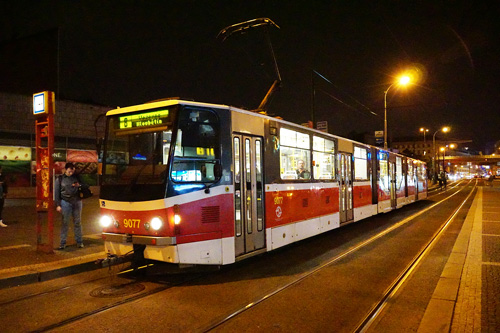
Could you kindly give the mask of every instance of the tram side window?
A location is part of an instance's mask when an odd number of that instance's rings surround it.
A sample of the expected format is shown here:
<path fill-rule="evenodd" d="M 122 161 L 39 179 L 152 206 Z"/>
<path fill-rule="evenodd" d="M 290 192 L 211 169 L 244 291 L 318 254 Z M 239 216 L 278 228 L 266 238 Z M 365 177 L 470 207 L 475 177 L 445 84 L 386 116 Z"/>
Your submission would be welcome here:
<path fill-rule="evenodd" d="M 360 147 L 354 147 L 354 168 L 355 180 L 368 180 L 368 158 L 367 149 Z"/>
<path fill-rule="evenodd" d="M 402 158 L 400 157 L 396 157 L 396 188 L 397 190 L 401 189 L 404 186 L 403 181 L 403 177 Z"/>
<path fill-rule="evenodd" d="M 415 172 L 415 166 L 414 162 L 409 160 L 408 162 L 407 181 L 409 186 L 414 186 L 415 182 L 415 175 L 414 170 Z"/>
<path fill-rule="evenodd" d="M 418 169 L 418 174 L 417 172 L 418 178 L 418 180 L 422 182 L 423 181 L 425 181 L 427 173 L 426 170 L 426 165 L 424 164 L 419 164 Z"/>
<path fill-rule="evenodd" d="M 220 158 L 218 120 L 216 116 L 213 112 L 207 110 L 185 109 L 180 113 L 179 126 L 176 138 L 171 178 L 177 182 L 214 182 L 217 178 L 217 170 L 220 165 Z"/>
<path fill-rule="evenodd" d="M 281 179 L 310 179 L 310 172 L 309 168 L 310 164 L 310 135 L 284 128 L 280 128 L 280 169 Z M 299 171 L 303 163 L 304 171 Z"/>
<path fill-rule="evenodd" d="M 335 175 L 335 150 L 334 141 L 315 136 L 313 136 L 313 175 L 315 179 L 334 179 Z"/>
<path fill-rule="evenodd" d="M 379 172 L 379 186 L 381 190 L 385 191 L 389 191 L 390 187 L 389 185 L 390 183 L 389 173 L 388 166 L 388 158 L 387 154 L 381 153 L 378 154 L 378 155 L 380 171 Z"/>

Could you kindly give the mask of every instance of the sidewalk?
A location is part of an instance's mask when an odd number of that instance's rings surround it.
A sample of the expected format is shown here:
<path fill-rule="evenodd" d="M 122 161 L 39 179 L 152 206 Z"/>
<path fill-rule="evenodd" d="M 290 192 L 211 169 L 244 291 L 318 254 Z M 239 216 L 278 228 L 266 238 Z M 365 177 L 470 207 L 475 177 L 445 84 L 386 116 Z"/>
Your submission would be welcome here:
<path fill-rule="evenodd" d="M 83 271 L 98 268 L 94 263 L 97 259 L 105 257 L 103 242 L 101 238 L 101 229 L 98 224 L 99 206 L 97 196 L 84 200 L 82 216 L 83 239 L 85 247 L 81 249 L 77 248 L 74 239 L 72 222 L 70 225 L 68 235 L 68 247 L 63 251 L 55 250 L 59 246 L 60 220 L 60 214 L 54 213 L 54 254 L 40 253 L 36 251 L 37 244 L 35 198 L 8 198 L 5 202 L 3 218 L 8 227 L 0 229 L 0 288 L 48 280 L 59 276 L 73 274 Z M 44 226 L 42 242 L 47 242 L 47 225 Z"/>
<path fill-rule="evenodd" d="M 445 267 L 421 322 L 417 332 L 500 332 L 500 183 L 495 181 L 493 187 L 480 186 Z"/>

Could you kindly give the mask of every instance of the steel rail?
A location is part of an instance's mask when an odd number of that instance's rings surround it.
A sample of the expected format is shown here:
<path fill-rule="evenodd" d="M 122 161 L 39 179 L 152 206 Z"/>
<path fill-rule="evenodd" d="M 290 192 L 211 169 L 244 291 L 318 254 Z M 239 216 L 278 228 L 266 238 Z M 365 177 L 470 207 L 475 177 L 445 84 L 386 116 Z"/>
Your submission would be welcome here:
<path fill-rule="evenodd" d="M 2 302 L 0 302 L 0 306 L 8 305 L 11 304 L 33 298 L 47 295 L 52 294 L 73 288 L 79 286 L 91 283 L 94 283 L 101 280 L 105 280 L 117 276 L 133 272 L 133 269 L 127 269 L 127 270 L 116 272 L 118 273 L 112 273 L 107 276 L 99 277 L 81 282 L 67 285 L 59 288 L 47 290 L 42 292 L 29 294 L 16 298 Z M 149 264 L 138 268 L 136 271 L 142 269 L 143 269 L 153 265 Z"/>
<path fill-rule="evenodd" d="M 153 295 L 174 287 L 200 279 L 204 276 L 200 275 L 198 276 L 175 283 L 160 286 L 147 291 L 124 299 L 98 308 L 63 320 L 59 322 L 51 324 L 41 328 L 36 329 L 30 332 L 45 332 L 53 330 L 83 319 L 109 310 L 128 303 Z"/>
<path fill-rule="evenodd" d="M 411 276 L 413 272 L 434 246 L 462 208 L 469 199 L 477 186 L 477 182 L 476 182 L 468 195 L 436 232 L 430 240 L 420 251 L 409 264 L 393 282 L 385 292 L 378 302 L 376 303 L 365 317 L 358 325 L 354 331 L 363 333 L 366 332 L 382 312 L 386 306 Z"/>
<path fill-rule="evenodd" d="M 324 268 L 333 264 L 349 255 L 354 253 L 391 232 L 403 226 L 419 216 L 441 204 L 464 190 L 465 189 L 459 189 L 458 191 L 422 210 L 406 218 L 357 245 L 350 248 L 344 252 L 334 257 L 323 264 L 309 271 L 302 274 L 292 281 L 282 286 L 267 294 L 256 299 L 252 302 L 228 315 L 222 319 L 217 321 L 202 329 L 199 331 L 208 332 L 220 326 L 226 322 L 272 297 L 293 286 Z"/>

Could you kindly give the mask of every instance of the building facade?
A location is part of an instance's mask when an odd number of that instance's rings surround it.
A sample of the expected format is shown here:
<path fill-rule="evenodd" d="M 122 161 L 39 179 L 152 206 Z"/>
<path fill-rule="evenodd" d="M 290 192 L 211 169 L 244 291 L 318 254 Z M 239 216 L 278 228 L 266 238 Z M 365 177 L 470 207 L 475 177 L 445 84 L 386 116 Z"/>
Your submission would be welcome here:
<path fill-rule="evenodd" d="M 77 166 L 77 171 L 89 185 L 97 185 L 97 164 L 98 160 L 96 148 L 96 136 L 102 136 L 104 132 L 104 116 L 96 122 L 99 116 L 105 114 L 111 107 L 100 106 L 71 101 L 58 100 L 56 95 L 55 112 L 55 146 L 54 157 L 56 173 L 60 173 L 66 162 L 74 162 Z M 10 186 L 15 187 L 25 187 L 34 186 L 35 138 L 35 118 L 33 114 L 33 95 L 23 95 L 0 92 L 0 164 Z"/>

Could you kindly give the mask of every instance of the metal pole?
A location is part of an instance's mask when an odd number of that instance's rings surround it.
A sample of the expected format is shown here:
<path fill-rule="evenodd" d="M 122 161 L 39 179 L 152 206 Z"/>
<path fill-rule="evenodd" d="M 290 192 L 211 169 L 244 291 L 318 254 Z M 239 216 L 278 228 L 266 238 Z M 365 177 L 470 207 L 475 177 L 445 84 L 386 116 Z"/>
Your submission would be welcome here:
<path fill-rule="evenodd" d="M 388 148 L 387 141 L 387 94 L 389 90 L 393 85 L 394 84 L 391 84 L 384 93 L 384 149 L 386 149 Z"/>
<path fill-rule="evenodd" d="M 432 170 L 433 174 L 432 176 L 435 183 L 436 166 L 435 168 L 436 159 L 436 155 L 435 140 L 435 135 L 441 130 L 437 130 L 433 135 L 433 147 L 432 164 Z"/>
<path fill-rule="evenodd" d="M 444 147 L 443 154 L 443 172 L 445 172 L 445 161 L 446 147 Z"/>
<path fill-rule="evenodd" d="M 312 94 L 311 99 L 312 97 L 311 115 L 311 120 L 313 124 L 313 129 L 315 126 L 315 87 L 315 82 L 314 78 L 315 74 L 314 68 L 311 73 L 312 87 Z"/>
<path fill-rule="evenodd" d="M 424 154 L 422 155 L 426 155 L 426 131 L 427 131 L 429 130 L 424 128 L 423 134 L 424 136 Z"/>

